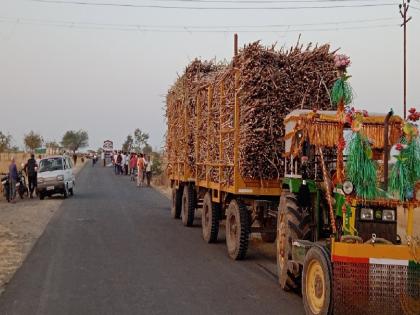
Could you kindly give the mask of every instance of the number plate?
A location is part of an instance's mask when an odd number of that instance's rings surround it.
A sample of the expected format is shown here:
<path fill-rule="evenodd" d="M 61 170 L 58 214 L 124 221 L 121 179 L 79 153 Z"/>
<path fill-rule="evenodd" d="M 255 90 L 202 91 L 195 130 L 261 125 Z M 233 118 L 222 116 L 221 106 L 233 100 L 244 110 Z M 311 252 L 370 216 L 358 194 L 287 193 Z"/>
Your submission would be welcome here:
<path fill-rule="evenodd" d="M 54 190 L 54 186 L 49 186 L 45 189 L 50 190 Z"/>

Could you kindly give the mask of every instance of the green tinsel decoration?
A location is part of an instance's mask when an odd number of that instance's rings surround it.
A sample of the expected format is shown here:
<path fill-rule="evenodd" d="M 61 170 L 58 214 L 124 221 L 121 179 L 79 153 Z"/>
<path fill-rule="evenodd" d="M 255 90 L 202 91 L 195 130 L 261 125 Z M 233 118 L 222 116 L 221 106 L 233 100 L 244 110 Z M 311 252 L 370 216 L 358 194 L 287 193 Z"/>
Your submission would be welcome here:
<path fill-rule="evenodd" d="M 410 172 L 409 177 L 410 175 L 410 182 L 414 184 L 412 185 L 414 186 L 416 182 L 420 180 L 420 142 L 419 138 L 413 138 L 407 145 L 406 149 L 404 149 L 404 157 L 408 158 L 407 159 L 406 162 L 408 169 Z"/>
<path fill-rule="evenodd" d="M 341 100 L 343 100 L 345 104 L 349 104 L 352 102 L 353 96 L 353 91 L 350 85 L 347 81 L 350 77 L 351 76 L 344 76 L 338 79 L 337 79 L 333 86 L 331 93 L 331 98 L 334 104 L 338 104 Z"/>
<path fill-rule="evenodd" d="M 403 138 L 401 143 L 407 144 L 405 148 L 401 150 L 400 154 L 396 157 L 397 159 L 390 176 L 390 190 L 398 195 L 398 198 L 403 201 L 413 198 L 415 183 L 420 180 L 420 142 L 418 136 L 407 143 L 407 139 Z"/>
<path fill-rule="evenodd" d="M 372 160 L 372 153 L 371 146 L 367 138 L 359 132 L 356 132 L 350 141 L 348 152 L 348 158 L 346 166 L 346 174 L 355 187 L 356 193 L 359 197 L 366 199 L 374 199 L 377 195 L 377 166 L 374 160 Z"/>
<path fill-rule="evenodd" d="M 400 154 L 397 158 L 396 162 L 392 169 L 390 177 L 390 190 L 398 194 L 398 198 L 402 201 L 409 199 L 410 190 L 412 186 L 409 179 L 409 169 L 407 168 L 406 159 Z"/>

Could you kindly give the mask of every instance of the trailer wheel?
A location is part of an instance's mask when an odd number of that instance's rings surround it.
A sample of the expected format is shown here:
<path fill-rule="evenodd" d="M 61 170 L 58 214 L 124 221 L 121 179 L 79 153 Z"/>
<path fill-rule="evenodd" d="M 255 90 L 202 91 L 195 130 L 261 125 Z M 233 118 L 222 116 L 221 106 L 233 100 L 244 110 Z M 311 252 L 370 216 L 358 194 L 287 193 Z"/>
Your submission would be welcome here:
<path fill-rule="evenodd" d="M 187 184 L 184 187 L 182 198 L 182 207 L 181 216 L 182 222 L 184 225 L 189 227 L 193 225 L 195 210 L 195 198 L 194 193 L 195 195 L 194 189 L 192 185 Z"/>
<path fill-rule="evenodd" d="M 213 243 L 217 241 L 218 234 L 219 230 L 220 212 L 220 204 L 212 202 L 211 193 L 207 192 L 204 197 L 203 201 L 202 216 L 202 231 L 203 239 L 208 243 Z"/>
<path fill-rule="evenodd" d="M 233 199 L 229 204 L 228 208 L 226 212 L 226 242 L 229 256 L 235 260 L 240 260 L 245 258 L 248 246 L 250 230 L 250 222 L 248 210 L 244 204 L 238 200 Z"/>
<path fill-rule="evenodd" d="M 181 214 L 182 204 L 182 195 L 179 189 L 176 189 L 174 186 L 172 189 L 172 198 L 171 213 L 171 217 L 175 219 L 179 219 Z"/>
<path fill-rule="evenodd" d="M 302 294 L 304 306 L 306 314 L 315 315 L 327 315 L 331 314 L 332 305 L 331 300 L 332 300 L 331 295 L 332 288 L 331 283 L 331 266 L 329 261 L 321 249 L 317 247 L 312 247 L 308 252 L 305 258 L 303 269 Z"/>
<path fill-rule="evenodd" d="M 310 215 L 304 212 L 298 205 L 297 199 L 295 194 L 286 191 L 282 193 L 280 200 L 278 215 L 277 228 L 277 267 L 280 286 L 286 291 L 293 290 L 298 290 L 300 285 L 300 274 L 293 273 L 289 271 L 289 262 L 292 258 L 292 242 L 297 239 L 306 240 L 310 238 L 311 231 L 310 226 Z"/>

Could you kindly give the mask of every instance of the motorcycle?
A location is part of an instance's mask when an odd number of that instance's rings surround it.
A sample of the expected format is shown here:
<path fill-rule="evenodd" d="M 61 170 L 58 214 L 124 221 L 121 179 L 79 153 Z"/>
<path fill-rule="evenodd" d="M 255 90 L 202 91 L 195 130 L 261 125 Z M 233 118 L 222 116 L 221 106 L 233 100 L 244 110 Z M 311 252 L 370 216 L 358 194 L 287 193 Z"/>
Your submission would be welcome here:
<path fill-rule="evenodd" d="M 18 172 L 18 180 L 16 185 L 16 189 L 21 199 L 23 199 L 26 194 L 26 197 L 30 196 L 29 195 L 29 190 L 27 185 L 25 176 L 24 175 L 22 170 Z"/>
<path fill-rule="evenodd" d="M 3 193 L 4 196 L 8 203 L 9 201 L 10 203 L 10 185 L 9 178 L 8 174 L 1 174 L 1 181 Z"/>

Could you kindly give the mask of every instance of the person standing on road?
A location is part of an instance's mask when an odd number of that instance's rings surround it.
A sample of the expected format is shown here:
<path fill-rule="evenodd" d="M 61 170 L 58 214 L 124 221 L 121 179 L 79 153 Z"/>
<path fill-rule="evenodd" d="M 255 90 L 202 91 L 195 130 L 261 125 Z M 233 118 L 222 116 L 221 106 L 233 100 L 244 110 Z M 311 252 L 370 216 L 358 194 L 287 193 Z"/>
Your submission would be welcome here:
<path fill-rule="evenodd" d="M 125 152 L 125 159 L 124 168 L 124 172 L 126 176 L 129 175 L 129 166 L 130 158 L 128 152 Z"/>
<path fill-rule="evenodd" d="M 121 175 L 122 173 L 122 167 L 121 169 L 122 161 L 122 155 L 120 151 L 117 156 L 116 162 L 117 166 L 117 175 Z"/>
<path fill-rule="evenodd" d="M 31 158 L 29 159 L 28 160 L 24 168 L 25 171 L 28 177 L 28 181 L 30 196 L 31 200 L 33 197 L 33 192 L 36 190 L 37 186 L 37 174 L 38 164 L 35 158 L 34 154 L 31 154 Z"/>
<path fill-rule="evenodd" d="M 10 196 L 11 203 L 15 203 L 16 201 L 16 186 L 18 179 L 18 173 L 14 157 L 12 157 L 11 160 L 11 162 L 9 166 L 9 170 Z"/>
<path fill-rule="evenodd" d="M 137 172 L 138 170 L 137 177 L 137 187 L 139 187 L 143 186 L 143 178 L 144 168 L 145 166 L 144 161 L 143 154 L 140 153 L 138 158 L 137 161 Z"/>
<path fill-rule="evenodd" d="M 96 163 L 97 159 L 97 155 L 95 154 L 94 153 L 92 160 L 92 167 L 94 167 Z"/>
<path fill-rule="evenodd" d="M 77 155 L 74 151 L 73 158 L 74 164 L 76 167 L 77 161 Z"/>
<path fill-rule="evenodd" d="M 131 181 L 135 181 L 135 170 L 137 166 L 137 155 L 134 153 L 131 154 L 130 165 L 130 169 Z"/>
<path fill-rule="evenodd" d="M 113 162 L 112 160 L 114 167 L 114 171 L 116 175 L 118 170 L 117 161 L 118 155 L 117 151 L 114 151 L 113 158 Z"/>
<path fill-rule="evenodd" d="M 146 174 L 147 186 L 150 187 L 150 184 L 152 176 L 152 168 L 153 162 L 149 154 L 147 157 L 146 155 L 146 170 L 145 168 Z"/>

